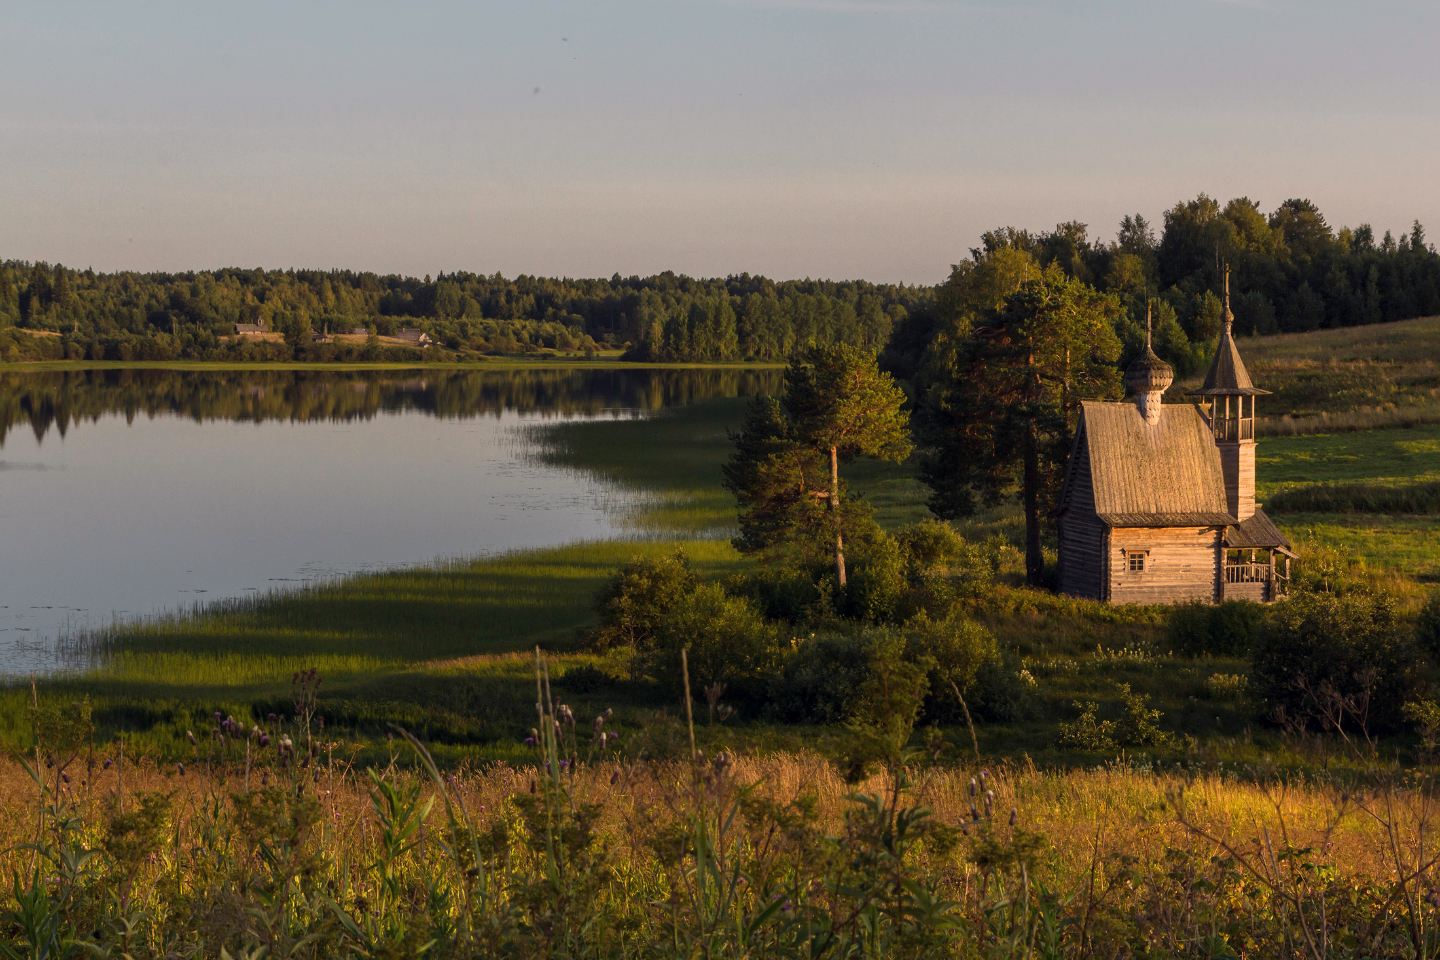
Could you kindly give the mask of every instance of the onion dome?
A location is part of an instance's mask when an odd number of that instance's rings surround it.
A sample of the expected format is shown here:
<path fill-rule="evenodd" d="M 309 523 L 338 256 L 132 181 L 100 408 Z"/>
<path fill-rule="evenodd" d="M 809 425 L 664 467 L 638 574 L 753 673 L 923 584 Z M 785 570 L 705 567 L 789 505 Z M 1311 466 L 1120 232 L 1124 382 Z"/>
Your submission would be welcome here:
<path fill-rule="evenodd" d="M 1144 350 L 1127 368 L 1125 376 L 1125 384 L 1136 395 L 1151 393 L 1163 393 L 1174 381 L 1174 372 L 1171 366 L 1157 356 L 1152 349 L 1147 334 L 1147 343 Z"/>

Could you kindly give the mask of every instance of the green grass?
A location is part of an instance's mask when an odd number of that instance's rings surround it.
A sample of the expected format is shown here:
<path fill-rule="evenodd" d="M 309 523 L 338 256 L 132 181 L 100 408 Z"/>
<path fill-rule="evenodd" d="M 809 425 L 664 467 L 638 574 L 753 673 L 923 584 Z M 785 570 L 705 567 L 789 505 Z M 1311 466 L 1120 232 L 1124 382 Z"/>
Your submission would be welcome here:
<path fill-rule="evenodd" d="M 705 399 L 634 418 L 540 424 L 527 428 L 526 436 L 539 447 L 538 457 L 549 465 L 582 471 L 640 496 L 638 502 L 619 507 L 624 523 L 632 529 L 706 537 L 734 535 L 737 517 L 735 498 L 721 487 L 721 467 L 734 449 L 726 434 L 741 427 L 749 398 L 730 397 Z M 913 463 L 895 464 L 861 458 L 841 468 L 853 493 L 873 505 L 877 521 L 888 529 L 929 516 L 925 501 L 928 491 L 915 479 Z"/>
<path fill-rule="evenodd" d="M 1365 481 L 1372 484 L 1393 485 L 1440 479 L 1440 423 L 1399 430 L 1382 430 L 1289 437 L 1270 437 L 1259 440 L 1256 447 L 1257 493 L 1261 498 L 1278 491 L 1305 484 Z"/>

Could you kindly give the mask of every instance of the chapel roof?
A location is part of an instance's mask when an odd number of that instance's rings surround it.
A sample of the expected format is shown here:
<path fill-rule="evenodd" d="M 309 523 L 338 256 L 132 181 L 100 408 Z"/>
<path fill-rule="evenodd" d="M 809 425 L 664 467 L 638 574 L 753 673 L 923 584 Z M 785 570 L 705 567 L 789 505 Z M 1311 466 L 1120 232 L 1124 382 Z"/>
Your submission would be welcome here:
<path fill-rule="evenodd" d="M 1229 511 L 1219 453 L 1208 425 L 1195 407 L 1188 404 L 1165 405 L 1162 418 L 1149 425 L 1132 402 L 1084 401 L 1077 441 L 1087 445 L 1096 514 L 1109 526 L 1234 526 L 1237 520 Z"/>

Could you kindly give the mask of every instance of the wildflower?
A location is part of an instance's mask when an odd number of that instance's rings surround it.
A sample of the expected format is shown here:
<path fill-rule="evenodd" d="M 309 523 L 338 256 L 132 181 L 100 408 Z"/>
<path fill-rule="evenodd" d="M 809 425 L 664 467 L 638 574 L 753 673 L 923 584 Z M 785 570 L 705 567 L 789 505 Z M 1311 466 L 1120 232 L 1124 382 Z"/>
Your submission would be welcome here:
<path fill-rule="evenodd" d="M 107 769 L 113 764 L 113 760 L 109 758 L 106 758 L 103 765 L 103 769 Z"/>
<path fill-rule="evenodd" d="M 185 767 L 182 761 L 177 766 L 179 775 L 183 778 L 186 774 Z"/>
<path fill-rule="evenodd" d="M 223 714 L 219 711 L 215 711 L 213 714 L 214 719 L 218 724 L 223 718 Z"/>
<path fill-rule="evenodd" d="M 525 738 L 524 743 L 528 746 L 534 746 L 536 741 L 534 736 Z"/>
<path fill-rule="evenodd" d="M 193 731 L 187 730 L 187 737 L 189 742 L 192 746 L 196 745 L 196 739 Z"/>
<path fill-rule="evenodd" d="M 1014 827 L 1016 823 L 1017 815 L 1017 809 L 1012 808 L 1009 819 L 1009 826 Z"/>
<path fill-rule="evenodd" d="M 262 733 L 259 739 L 259 745 L 263 748 L 269 746 L 271 739 L 268 734 Z"/>
<path fill-rule="evenodd" d="M 267 715 L 268 722 L 274 723 L 277 722 L 277 715 L 272 712 Z"/>
<path fill-rule="evenodd" d="M 70 780 L 68 774 L 62 772 L 61 777 L 64 783 L 69 784 Z"/>
<path fill-rule="evenodd" d="M 621 735 L 617 732 L 613 731 L 609 733 L 609 738 L 612 742 L 619 739 Z"/>

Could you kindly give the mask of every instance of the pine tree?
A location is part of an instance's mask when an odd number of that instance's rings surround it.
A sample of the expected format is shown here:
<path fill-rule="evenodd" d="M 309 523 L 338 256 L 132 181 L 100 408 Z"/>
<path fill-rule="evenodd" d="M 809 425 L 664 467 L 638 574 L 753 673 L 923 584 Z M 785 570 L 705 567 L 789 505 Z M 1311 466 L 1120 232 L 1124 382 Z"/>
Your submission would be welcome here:
<path fill-rule="evenodd" d="M 996 504 L 1018 483 L 1026 520 L 1026 561 L 1028 582 L 1039 585 L 1044 574 L 1041 535 L 1042 505 L 1057 494 L 1080 399 L 1119 396 L 1120 374 L 1115 364 L 1121 349 L 1113 327 L 1123 308 L 1119 302 L 1052 267 L 1005 299 L 1001 309 L 983 320 L 970 337 L 938 344 L 924 375 L 920 423 L 925 452 L 920 477 L 932 490 L 930 509 L 945 519 L 972 513 L 978 500 Z"/>

